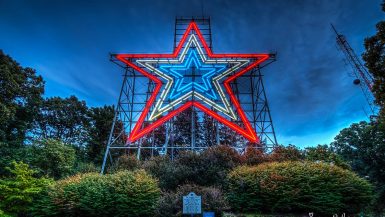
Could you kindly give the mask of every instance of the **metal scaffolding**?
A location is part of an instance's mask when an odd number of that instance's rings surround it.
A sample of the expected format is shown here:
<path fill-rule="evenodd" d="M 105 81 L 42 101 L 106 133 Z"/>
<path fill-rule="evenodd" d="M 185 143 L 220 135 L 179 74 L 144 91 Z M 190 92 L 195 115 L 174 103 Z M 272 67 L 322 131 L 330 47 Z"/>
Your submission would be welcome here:
<path fill-rule="evenodd" d="M 354 84 L 359 85 L 366 100 L 370 111 L 370 116 L 369 114 L 370 119 L 375 119 L 378 111 L 378 107 L 374 104 L 374 96 L 371 90 L 374 80 L 373 76 L 368 72 L 366 68 L 362 63 L 360 59 L 356 54 L 346 39 L 346 37 L 338 32 L 335 27 L 331 24 L 332 29 L 336 35 L 336 42 L 339 48 L 344 55 L 345 59 L 352 68 L 353 73 L 353 77 L 355 77 Z"/>
<path fill-rule="evenodd" d="M 132 143 L 127 142 L 128 133 L 131 132 L 136 123 L 148 100 L 154 91 L 155 85 L 153 81 L 130 67 L 122 63 L 112 53 L 111 61 L 124 69 L 123 80 L 113 122 L 108 140 L 101 173 L 104 173 L 108 163 L 113 166 L 115 158 L 123 153 L 135 154 L 138 159 L 145 159 L 153 156 L 162 155 L 168 155 L 172 159 L 177 155 L 180 150 L 186 150 L 201 151 L 209 147 L 220 144 L 226 144 L 231 146 L 242 153 L 249 144 L 247 140 L 214 119 L 208 116 L 203 112 L 192 107 L 176 116 L 144 137 Z M 235 81 L 230 83 L 231 88 L 242 107 L 248 119 L 257 133 L 261 143 L 254 147 L 259 148 L 268 149 L 278 144 L 276 138 L 267 98 L 265 91 L 261 69 L 268 65 L 276 60 L 276 54 L 270 54 L 270 58 L 257 67 L 254 68 L 245 74 L 238 77 Z M 212 49 L 211 25 L 209 17 L 177 17 L 175 21 L 174 40 L 174 51 L 181 39 L 187 27 L 192 20 L 198 25 L 200 30 L 210 49 Z M 145 121 L 144 125 L 150 123 Z M 191 75 L 193 79 L 195 75 Z"/>

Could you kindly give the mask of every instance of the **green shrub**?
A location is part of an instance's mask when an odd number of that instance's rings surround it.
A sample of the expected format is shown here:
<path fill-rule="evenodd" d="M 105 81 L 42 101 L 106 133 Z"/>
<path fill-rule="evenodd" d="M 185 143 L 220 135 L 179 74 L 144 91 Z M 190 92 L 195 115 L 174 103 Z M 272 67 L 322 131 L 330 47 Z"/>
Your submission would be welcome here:
<path fill-rule="evenodd" d="M 304 157 L 302 152 L 296 146 L 292 145 L 285 146 L 281 145 L 279 145 L 274 147 L 268 158 L 269 158 L 269 161 L 279 162 L 288 161 L 296 161 L 303 160 Z"/>
<path fill-rule="evenodd" d="M 152 216 L 155 208 L 156 203 L 160 195 L 160 191 L 155 180 L 142 170 L 132 172 L 122 171 L 107 175 L 100 175 L 96 173 L 91 173 L 72 176 L 58 182 L 46 191 L 36 202 L 33 212 L 33 216 L 136 216 Z"/>
<path fill-rule="evenodd" d="M 182 216 L 183 203 L 182 200 L 183 196 L 187 195 L 188 193 L 193 192 L 202 197 L 202 211 L 214 211 L 216 214 L 216 216 L 221 216 L 224 210 L 228 209 L 228 205 L 222 192 L 220 189 L 213 187 L 206 187 L 188 184 L 178 187 L 176 191 L 171 191 L 163 192 L 161 198 L 159 199 L 158 206 L 155 216 L 160 217 L 165 217 Z"/>
<path fill-rule="evenodd" d="M 74 174 L 85 173 L 95 173 L 100 172 L 101 167 L 97 166 L 92 162 L 84 162 L 80 161 L 78 162 L 77 162 L 75 167 L 74 168 L 73 172 Z"/>
<path fill-rule="evenodd" d="M 143 168 L 151 174 L 159 179 L 159 184 L 162 190 L 174 190 L 179 186 L 185 184 L 192 183 L 203 186 L 210 186 L 214 185 L 219 187 L 223 185 L 229 171 L 242 163 L 242 158 L 233 148 L 221 145 L 210 148 L 201 153 L 189 152 L 191 151 L 184 152 L 180 152 L 173 162 L 167 157 L 156 157 L 149 160 L 143 164 Z"/>
<path fill-rule="evenodd" d="M 242 164 L 243 160 L 242 156 L 233 148 L 229 146 L 223 145 L 218 146 L 210 147 L 202 153 L 202 159 L 204 167 L 202 174 L 197 174 L 197 176 L 202 177 L 202 181 L 198 184 L 206 186 L 214 185 L 218 186 L 222 186 L 225 182 L 228 173 L 234 168 Z"/>
<path fill-rule="evenodd" d="M 119 157 L 111 170 L 113 171 L 126 170 L 132 171 L 138 169 L 140 165 L 140 161 L 139 160 L 138 161 L 136 156 L 126 154 Z"/>
<path fill-rule="evenodd" d="M 259 149 L 249 146 L 251 147 L 247 147 L 243 156 L 244 158 L 244 163 L 247 165 L 256 165 L 260 164 L 269 160 L 268 158 L 269 156 L 265 153 L 263 149 Z"/>
<path fill-rule="evenodd" d="M 288 213 L 305 212 L 314 212 L 319 214 L 350 213 L 357 213 L 371 202 L 373 193 L 372 187 L 369 183 L 352 172 L 326 163 L 298 162 L 269 163 L 265 163 L 254 167 L 239 167 L 232 171 L 228 176 L 227 198 L 232 208 L 237 211 L 283 212 Z"/>
<path fill-rule="evenodd" d="M 11 177 L 0 181 L 0 208 L 8 213 L 19 215 L 25 215 L 28 211 L 29 207 L 33 202 L 33 198 L 41 192 L 45 187 L 51 183 L 51 179 L 41 178 L 36 178 L 32 176 L 37 172 L 31 169 L 30 169 L 28 165 L 22 162 L 17 163 L 14 160 L 11 164 L 13 168 L 7 168 L 12 175 Z"/>
<path fill-rule="evenodd" d="M 5 214 L 0 208 L 0 217 L 10 217 L 12 216 Z"/>
<path fill-rule="evenodd" d="M 180 167 L 176 166 L 168 157 L 156 156 L 158 157 L 154 157 L 149 160 L 145 161 L 142 166 L 144 169 L 146 171 L 159 180 L 159 187 L 163 190 L 175 189 L 179 184 L 180 182 L 180 176 L 183 176 L 183 171 L 179 171 Z"/>
<path fill-rule="evenodd" d="M 305 155 L 305 159 L 309 161 L 317 162 L 321 161 L 322 162 L 335 164 L 335 165 L 345 169 L 351 169 L 351 168 L 347 162 L 343 160 L 341 156 L 333 152 L 332 148 L 326 145 L 319 145 L 315 147 L 309 147 L 305 148 L 304 155 Z"/>
<path fill-rule="evenodd" d="M 56 179 L 64 177 L 71 174 L 75 163 L 76 156 L 74 148 L 58 140 L 50 139 L 46 139 L 34 143 L 31 148 L 31 164 L 38 169 L 41 174 L 47 175 Z"/>
<path fill-rule="evenodd" d="M 179 186 L 187 183 L 204 184 L 206 173 L 207 165 L 205 165 L 201 154 L 196 153 L 192 152 L 180 152 L 177 158 L 173 161 L 167 157 L 155 157 L 147 161 L 143 164 L 143 168 L 155 177 L 159 179 L 159 185 L 162 190 L 175 190 Z"/>

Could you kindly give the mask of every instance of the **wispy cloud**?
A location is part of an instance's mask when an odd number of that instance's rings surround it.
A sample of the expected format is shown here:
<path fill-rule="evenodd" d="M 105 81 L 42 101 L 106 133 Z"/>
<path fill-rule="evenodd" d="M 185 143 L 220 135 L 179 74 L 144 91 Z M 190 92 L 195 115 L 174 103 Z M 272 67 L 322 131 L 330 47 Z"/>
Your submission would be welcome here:
<path fill-rule="evenodd" d="M 47 0 L 19 1 L 4 1 L 0 2 L 0 27 L 2 31 L 0 38 L 0 47 L 23 64 L 37 69 L 47 80 L 46 96 L 60 95 L 64 96 L 76 94 L 93 106 L 115 103 L 121 83 L 121 70 L 109 61 L 108 52 L 171 52 L 173 44 L 174 16 L 199 16 L 203 14 L 211 16 L 214 52 L 278 52 L 278 61 L 264 69 L 266 89 L 276 130 L 281 143 L 293 143 L 300 146 L 329 142 L 340 129 L 347 126 L 351 123 L 366 118 L 362 108 L 366 104 L 359 90 L 351 84 L 352 80 L 347 74 L 350 69 L 345 67 L 339 52 L 335 47 L 334 38 L 329 26 L 332 22 L 346 35 L 354 49 L 360 54 L 363 50 L 363 38 L 374 33 L 374 24 L 384 17 L 380 10 L 381 0 L 369 1 L 351 0 L 317 0 L 313 1 L 297 0 L 288 1 L 284 0 L 234 1 L 227 0 L 163 1 L 154 0 L 126 1 L 121 0 L 109 1 L 51 1 Z"/>

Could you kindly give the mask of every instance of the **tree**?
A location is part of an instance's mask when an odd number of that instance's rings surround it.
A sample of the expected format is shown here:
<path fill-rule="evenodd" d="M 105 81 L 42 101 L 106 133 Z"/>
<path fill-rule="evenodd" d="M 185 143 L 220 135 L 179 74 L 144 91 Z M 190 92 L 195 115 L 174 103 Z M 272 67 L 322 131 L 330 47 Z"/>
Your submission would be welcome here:
<path fill-rule="evenodd" d="M 109 134 L 111 129 L 112 123 L 114 116 L 115 110 L 113 106 L 106 106 L 102 107 L 98 107 L 89 109 L 90 125 L 88 132 L 89 138 L 87 149 L 87 156 L 89 160 L 96 164 L 101 164 L 103 157 Z"/>
<path fill-rule="evenodd" d="M 239 148 L 243 148 L 245 144 L 248 144 L 249 142 L 245 137 L 221 123 L 219 123 L 218 126 L 219 130 L 220 144 L 223 145 L 229 145 L 233 147 Z"/>
<path fill-rule="evenodd" d="M 40 173 L 56 179 L 59 179 L 66 176 L 71 174 L 74 166 L 76 157 L 74 148 L 60 141 L 51 139 L 47 139 L 43 140 L 34 142 L 31 148 L 31 163 Z"/>
<path fill-rule="evenodd" d="M 71 96 L 68 98 L 53 97 L 45 100 L 40 110 L 39 116 L 35 122 L 36 129 L 33 133 L 40 139 L 53 139 L 60 140 L 67 144 L 71 144 L 76 146 L 80 149 L 86 146 L 88 137 L 87 132 L 89 125 L 88 108 L 86 105 L 85 101 L 79 101 L 77 97 Z"/>
<path fill-rule="evenodd" d="M 15 214 L 22 216 L 26 214 L 35 196 L 41 192 L 45 186 L 49 185 L 52 181 L 50 179 L 42 178 L 35 178 L 33 177 L 36 171 L 30 169 L 28 165 L 22 162 L 18 163 L 14 161 L 11 163 L 12 167 L 7 167 L 7 168 L 13 176 L 11 178 L 0 180 L 0 208 L 10 213 Z"/>
<path fill-rule="evenodd" d="M 380 210 L 384 209 L 385 205 L 385 175 L 384 171 L 385 165 L 385 134 L 383 130 L 378 130 L 378 126 L 374 124 L 370 124 L 364 121 L 353 124 L 348 128 L 343 129 L 335 138 L 331 145 L 336 152 L 338 154 L 346 161 L 349 163 L 353 170 L 363 177 L 367 178 L 375 184 L 378 197 L 377 209 Z"/>
<path fill-rule="evenodd" d="M 31 68 L 23 68 L 9 56 L 4 54 L 0 49 L 0 157 L 0 175 L 8 174 L 8 171 L 4 169 L 14 160 L 21 160 L 25 155 L 24 143 L 26 139 L 26 133 L 32 126 L 33 121 L 38 113 L 38 109 L 42 102 L 42 95 L 44 92 L 44 82 L 41 76 L 36 75 L 36 71 Z"/>
<path fill-rule="evenodd" d="M 342 157 L 335 153 L 330 146 L 326 145 L 319 145 L 315 147 L 309 147 L 305 148 L 304 155 L 306 160 L 310 161 L 319 162 L 323 162 L 333 164 L 345 169 L 349 169 L 350 167 L 348 163 L 342 159 Z"/>
<path fill-rule="evenodd" d="M 374 83 L 372 89 L 372 91 L 376 99 L 376 102 L 380 105 L 381 109 L 381 117 L 385 119 L 385 21 L 380 21 L 376 26 L 377 31 L 375 35 L 370 37 L 366 38 L 364 43 L 366 51 L 363 54 L 363 58 L 366 63 L 366 67 L 368 68 L 370 73 L 374 76 Z M 382 5 L 382 9 L 385 13 L 385 0 Z"/>
<path fill-rule="evenodd" d="M 244 158 L 245 164 L 250 165 L 256 165 L 260 164 L 269 160 L 268 156 L 264 149 L 255 147 L 256 146 L 250 145 L 246 147 L 245 152 L 243 156 Z"/>
<path fill-rule="evenodd" d="M 217 134 L 216 129 L 216 123 L 214 120 L 214 118 L 204 113 L 203 116 L 203 122 L 202 126 L 203 136 L 203 140 L 205 144 L 205 146 L 209 146 L 207 147 L 213 146 L 217 144 L 217 140 L 216 135 Z"/>
<path fill-rule="evenodd" d="M 159 180 L 159 185 L 162 190 L 174 190 L 179 186 L 188 183 L 192 183 L 203 186 L 222 186 L 229 171 L 242 163 L 242 157 L 232 147 L 221 145 L 208 148 L 203 152 L 199 153 L 188 151 L 181 151 L 177 157 L 172 161 L 167 157 L 159 156 L 144 162 L 143 168 Z"/>
<path fill-rule="evenodd" d="M 198 116 L 198 112 L 192 107 L 191 107 L 176 115 L 174 123 L 173 121 L 174 127 L 174 136 L 173 141 L 176 146 L 188 146 L 191 144 L 192 126 L 192 120 L 194 120 L 195 140 L 196 146 L 199 146 L 202 142 L 202 134 L 200 130 L 201 129 L 200 125 L 198 121 L 199 117 Z"/>
<path fill-rule="evenodd" d="M 15 145 L 21 146 L 24 141 L 26 132 L 32 125 L 33 120 L 36 116 L 39 107 L 42 101 L 42 95 L 44 92 L 44 82 L 42 77 L 37 75 L 35 70 L 31 68 L 23 68 L 9 56 L 4 54 L 0 49 L 0 124 L 0 141 L 7 142 L 11 142 Z"/>
<path fill-rule="evenodd" d="M 286 147 L 281 145 L 277 146 L 274 147 L 272 152 L 269 156 L 269 160 L 272 161 L 276 161 L 280 162 L 285 161 L 298 161 L 303 159 L 303 157 L 302 153 L 298 148 L 291 144 Z"/>
<path fill-rule="evenodd" d="M 144 136 L 141 140 L 141 144 L 132 144 L 135 146 L 140 145 L 140 148 L 137 150 L 130 150 L 129 152 L 134 155 L 139 153 L 136 152 L 139 151 L 140 153 L 140 158 L 141 160 L 145 160 L 149 159 L 154 156 L 158 156 L 160 153 L 160 151 L 170 151 L 162 148 L 165 147 L 166 141 L 167 140 L 166 135 L 168 133 L 169 129 L 168 130 L 166 124 L 162 124 L 151 132 L 150 134 Z M 145 148 L 148 147 L 153 147 L 151 146 L 158 147 L 158 149 L 157 150 Z M 147 127 L 150 123 L 145 123 L 144 122 L 143 127 Z M 158 119 L 162 118 L 162 116 L 161 115 Z M 170 141 L 169 139 L 168 142 Z"/>

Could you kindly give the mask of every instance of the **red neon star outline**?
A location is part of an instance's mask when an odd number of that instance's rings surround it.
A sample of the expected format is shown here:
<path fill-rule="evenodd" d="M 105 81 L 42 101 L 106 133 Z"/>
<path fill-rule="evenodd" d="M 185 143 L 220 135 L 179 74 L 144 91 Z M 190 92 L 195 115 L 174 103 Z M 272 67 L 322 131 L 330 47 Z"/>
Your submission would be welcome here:
<path fill-rule="evenodd" d="M 192 20 L 173 54 L 116 54 L 116 58 L 139 72 L 156 83 L 153 94 L 150 97 L 145 106 L 135 126 L 128 137 L 128 142 L 134 142 L 147 134 L 189 107 L 194 106 L 228 127 L 242 135 L 251 142 L 255 143 L 259 143 L 260 141 L 255 131 L 252 127 L 244 112 L 230 87 L 229 83 L 266 60 L 269 58 L 270 54 L 213 54 L 211 50 L 208 46 L 203 36 L 196 23 Z M 178 55 L 189 34 L 193 29 L 195 32 L 207 53 L 207 56 L 211 58 L 251 58 L 256 60 L 243 69 L 228 78 L 223 82 L 224 86 L 230 97 L 231 101 L 235 106 L 241 120 L 246 128 L 242 128 L 238 125 L 224 118 L 214 111 L 208 108 L 199 102 L 191 100 L 187 101 L 181 106 L 155 121 L 143 129 L 140 129 L 144 121 L 162 86 L 162 82 L 160 79 L 134 64 L 130 59 L 153 58 L 177 58 Z"/>

